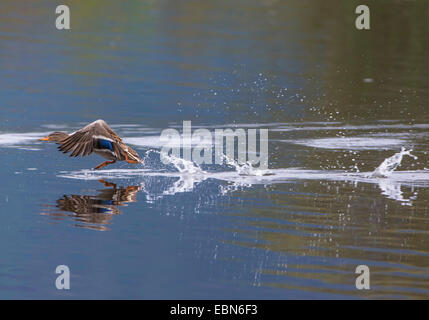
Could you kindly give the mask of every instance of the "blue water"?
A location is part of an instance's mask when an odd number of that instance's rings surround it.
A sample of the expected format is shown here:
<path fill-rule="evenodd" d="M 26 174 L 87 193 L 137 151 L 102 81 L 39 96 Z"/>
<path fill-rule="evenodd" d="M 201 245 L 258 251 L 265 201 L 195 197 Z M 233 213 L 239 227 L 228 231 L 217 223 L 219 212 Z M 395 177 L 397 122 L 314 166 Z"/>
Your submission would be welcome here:
<path fill-rule="evenodd" d="M 70 2 L 71 31 L 55 30 L 55 1 L 20 2 L 4 0 L 0 8 L 0 298 L 43 299 L 47 298 L 200 299 L 428 298 L 429 294 L 428 138 L 429 118 L 426 106 L 428 99 L 424 47 L 428 45 L 423 16 L 427 3 L 397 3 L 385 11 L 386 1 L 373 2 L 373 29 L 365 34 L 354 30 L 354 2 L 289 1 L 100 1 Z M 206 166 L 209 176 L 180 176 L 174 166 L 162 165 L 156 152 L 160 147 L 154 140 L 164 128 L 180 128 L 187 119 L 195 126 L 207 128 L 269 128 L 269 164 L 274 176 L 261 178 L 222 175 L 235 170 L 230 166 Z M 147 161 L 145 166 L 117 163 L 107 167 L 104 174 L 89 170 L 105 160 L 96 155 L 72 159 L 57 151 L 55 145 L 36 140 L 53 131 L 72 132 L 97 119 L 104 120 Z M 412 148 L 418 159 L 405 158 L 400 168 L 407 173 L 387 180 L 373 181 L 345 177 L 346 172 L 370 172 L 402 147 Z M 371 290 L 357 291 L 355 268 L 362 263 L 371 268 Z M 68 265 L 71 275 L 70 290 L 58 290 L 55 285 L 57 265 Z M 296 173 L 281 171 L 288 168 L 298 168 Z"/>

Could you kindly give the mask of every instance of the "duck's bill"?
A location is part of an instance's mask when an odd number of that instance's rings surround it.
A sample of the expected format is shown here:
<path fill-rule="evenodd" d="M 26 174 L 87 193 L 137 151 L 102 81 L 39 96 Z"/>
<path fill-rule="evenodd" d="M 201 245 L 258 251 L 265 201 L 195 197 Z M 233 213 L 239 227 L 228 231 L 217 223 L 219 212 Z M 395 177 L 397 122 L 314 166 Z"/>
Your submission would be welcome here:
<path fill-rule="evenodd" d="M 39 141 L 50 141 L 50 139 L 48 135 L 47 137 L 41 138 L 40 137 Z"/>

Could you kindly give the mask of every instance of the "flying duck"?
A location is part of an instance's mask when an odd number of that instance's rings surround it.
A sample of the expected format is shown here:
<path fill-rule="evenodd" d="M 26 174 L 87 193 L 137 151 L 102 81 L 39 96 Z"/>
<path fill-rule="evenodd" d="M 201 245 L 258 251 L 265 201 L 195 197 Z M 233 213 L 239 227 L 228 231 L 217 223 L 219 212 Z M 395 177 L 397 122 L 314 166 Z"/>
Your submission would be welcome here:
<path fill-rule="evenodd" d="M 105 161 L 94 168 L 94 170 L 99 169 L 107 165 L 115 163 L 117 161 L 124 161 L 135 164 L 138 163 L 143 163 L 143 161 L 136 152 L 130 147 L 123 143 L 122 139 L 112 130 L 104 120 L 96 120 L 83 128 L 73 133 L 69 134 L 62 132 L 54 132 L 46 137 L 38 140 L 43 141 L 52 141 L 61 145 L 57 148 L 64 153 L 71 152 L 70 156 L 85 156 L 90 154 L 93 152 L 111 161 Z"/>

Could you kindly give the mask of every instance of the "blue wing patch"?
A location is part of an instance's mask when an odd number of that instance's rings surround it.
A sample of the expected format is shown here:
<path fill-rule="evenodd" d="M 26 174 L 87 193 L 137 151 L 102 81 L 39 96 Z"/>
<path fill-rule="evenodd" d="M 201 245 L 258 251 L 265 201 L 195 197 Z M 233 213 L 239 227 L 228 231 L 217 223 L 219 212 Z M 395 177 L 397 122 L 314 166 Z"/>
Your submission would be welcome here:
<path fill-rule="evenodd" d="M 108 150 L 113 151 L 113 146 L 111 141 L 102 139 L 98 139 L 98 148 L 101 149 L 110 149 Z"/>

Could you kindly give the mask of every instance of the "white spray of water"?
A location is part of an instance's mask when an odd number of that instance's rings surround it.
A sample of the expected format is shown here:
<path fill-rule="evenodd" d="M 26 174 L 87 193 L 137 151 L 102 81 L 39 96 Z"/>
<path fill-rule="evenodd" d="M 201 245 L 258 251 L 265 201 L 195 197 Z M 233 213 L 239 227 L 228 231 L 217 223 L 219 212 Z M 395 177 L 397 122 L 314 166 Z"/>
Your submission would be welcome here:
<path fill-rule="evenodd" d="M 164 161 L 169 163 L 173 165 L 181 174 L 196 174 L 196 175 L 200 174 L 202 175 L 206 173 L 205 171 L 201 169 L 198 165 L 191 161 L 180 158 L 173 155 L 169 155 L 165 153 L 155 150 L 150 150 L 150 152 L 159 153 L 160 157 L 164 159 Z"/>
<path fill-rule="evenodd" d="M 392 173 L 401 163 L 404 155 L 407 155 L 414 158 L 415 159 L 417 159 L 417 157 L 411 154 L 412 149 L 408 150 L 407 150 L 403 147 L 402 147 L 401 151 L 388 158 L 385 159 L 374 171 L 370 177 L 373 178 L 388 178 Z"/>
<path fill-rule="evenodd" d="M 223 155 L 223 159 L 224 158 L 227 165 L 234 167 L 236 171 L 239 175 L 258 176 L 270 175 L 272 173 L 268 170 L 261 170 L 263 169 L 254 168 L 250 162 L 247 162 L 243 164 L 239 164 L 239 163 L 232 159 L 231 159 L 225 155 Z"/>
<path fill-rule="evenodd" d="M 378 184 L 381 190 L 381 193 L 387 197 L 387 198 L 392 199 L 398 201 L 403 205 L 410 206 L 413 204 L 413 200 L 417 199 L 418 192 L 414 191 L 412 195 L 408 198 L 405 197 L 403 192 L 401 189 L 401 183 L 389 181 L 389 179 L 379 179 Z"/>
<path fill-rule="evenodd" d="M 162 157 L 174 166 L 180 173 L 185 174 L 193 174 L 197 175 L 199 174 L 203 175 L 208 173 L 200 168 L 197 164 L 192 161 L 187 160 L 171 155 L 154 150 L 151 150 L 151 152 L 159 153 L 161 158 Z M 229 158 L 225 155 L 222 155 L 227 165 L 232 166 L 239 175 L 258 176 L 270 175 L 272 173 L 268 170 L 264 170 L 257 168 L 253 167 L 251 163 L 247 162 L 243 164 L 240 164 L 234 160 Z"/>
<path fill-rule="evenodd" d="M 175 172 L 161 168 L 158 172 L 150 168 L 140 169 L 115 169 L 95 171 L 87 170 L 75 172 L 61 172 L 61 177 L 87 180 L 104 178 L 109 179 L 121 179 L 144 176 L 149 179 L 153 177 L 179 177 L 167 190 L 151 192 L 142 183 L 143 190 L 147 195 L 147 200 L 154 201 L 167 195 L 173 195 L 179 193 L 192 192 L 195 186 L 208 179 L 215 179 L 227 182 L 229 184 L 219 186 L 220 194 L 225 194 L 255 185 L 266 185 L 284 183 L 299 180 L 322 180 L 359 182 L 379 184 L 383 195 L 400 202 L 404 205 L 412 205 L 412 201 L 416 198 L 417 192 L 407 199 L 401 189 L 402 185 L 429 187 L 429 171 L 394 171 L 402 162 L 403 156 L 407 155 L 413 158 L 418 159 L 408 150 L 403 147 L 401 151 L 386 159 L 372 172 L 358 172 L 350 173 L 338 171 L 320 170 L 308 170 L 300 168 L 277 169 L 263 170 L 253 167 L 251 163 L 240 164 L 224 155 L 226 165 L 234 168 L 234 171 L 220 171 L 212 172 L 203 170 L 193 162 L 176 157 L 172 155 L 167 155 L 156 150 L 148 150 L 144 159 L 149 160 L 149 154 L 154 151 L 174 166 Z"/>
<path fill-rule="evenodd" d="M 164 191 L 159 195 L 153 195 L 144 187 L 147 194 L 147 200 L 153 201 L 157 199 L 161 198 L 166 195 L 173 195 L 178 193 L 189 192 L 193 191 L 194 187 L 199 183 L 206 179 L 206 172 L 193 162 L 171 155 L 155 150 L 149 150 L 145 158 L 152 152 L 159 154 L 162 159 L 163 157 L 163 162 L 172 164 L 179 172 L 179 180 L 174 182 L 173 186 Z"/>

